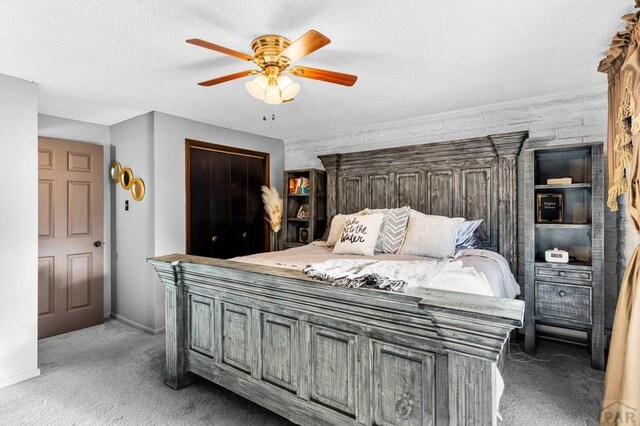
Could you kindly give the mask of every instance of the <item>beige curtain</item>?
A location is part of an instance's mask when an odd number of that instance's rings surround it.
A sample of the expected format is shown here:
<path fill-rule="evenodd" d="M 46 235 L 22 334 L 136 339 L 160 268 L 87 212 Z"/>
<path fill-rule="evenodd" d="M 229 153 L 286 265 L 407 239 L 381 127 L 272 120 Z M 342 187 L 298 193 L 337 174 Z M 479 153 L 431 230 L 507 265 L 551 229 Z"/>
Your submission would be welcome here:
<path fill-rule="evenodd" d="M 622 17 L 627 21 L 626 31 L 616 34 L 606 59 L 601 62 L 599 69 L 609 75 L 609 125 L 608 146 L 610 183 L 608 205 L 613 210 L 617 210 L 617 196 L 628 191 L 629 214 L 636 231 L 640 233 L 640 51 L 638 47 L 640 39 L 640 29 L 637 24 L 639 12 Z M 601 420 L 601 425 L 640 424 L 640 245 L 635 250 L 627 266 L 618 298 L 609 353 L 605 382 L 605 397 L 603 402 Z"/>

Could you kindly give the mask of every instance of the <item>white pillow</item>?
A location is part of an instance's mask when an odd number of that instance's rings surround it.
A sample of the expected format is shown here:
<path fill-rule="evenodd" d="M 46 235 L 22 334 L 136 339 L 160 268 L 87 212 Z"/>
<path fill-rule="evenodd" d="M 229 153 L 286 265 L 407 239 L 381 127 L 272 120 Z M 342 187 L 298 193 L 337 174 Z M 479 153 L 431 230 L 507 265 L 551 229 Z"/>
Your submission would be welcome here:
<path fill-rule="evenodd" d="M 457 232 L 464 220 L 463 218 L 450 218 L 442 216 L 426 215 L 412 209 L 409 219 L 404 243 L 399 252 L 401 254 L 423 256 L 436 258 L 440 258 L 455 255 L 456 239 Z"/>
<path fill-rule="evenodd" d="M 336 245 L 342 234 L 345 224 L 346 220 L 352 216 L 361 215 L 366 213 L 364 210 L 350 215 L 337 214 L 331 219 L 330 228 L 326 243 L 327 247 L 332 247 Z"/>
<path fill-rule="evenodd" d="M 333 250 L 333 253 L 341 254 L 373 255 L 378 237 L 381 230 L 381 227 L 384 216 L 383 214 L 372 214 L 370 215 L 353 215 L 346 219 L 343 231 Z"/>

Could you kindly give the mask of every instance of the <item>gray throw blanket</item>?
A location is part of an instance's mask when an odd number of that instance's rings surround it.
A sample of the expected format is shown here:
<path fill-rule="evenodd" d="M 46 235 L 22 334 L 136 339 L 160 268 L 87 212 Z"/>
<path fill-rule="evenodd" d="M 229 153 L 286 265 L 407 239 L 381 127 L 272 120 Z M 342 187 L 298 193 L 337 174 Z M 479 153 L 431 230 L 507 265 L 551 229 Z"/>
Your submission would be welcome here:
<path fill-rule="evenodd" d="M 303 270 L 309 277 L 332 283 L 332 285 L 350 288 L 358 288 L 362 287 L 378 289 L 396 292 L 406 292 L 407 286 L 427 286 L 434 277 L 438 275 L 451 259 L 446 258 L 438 260 L 412 261 L 384 261 L 353 259 L 335 259 L 306 266 Z"/>

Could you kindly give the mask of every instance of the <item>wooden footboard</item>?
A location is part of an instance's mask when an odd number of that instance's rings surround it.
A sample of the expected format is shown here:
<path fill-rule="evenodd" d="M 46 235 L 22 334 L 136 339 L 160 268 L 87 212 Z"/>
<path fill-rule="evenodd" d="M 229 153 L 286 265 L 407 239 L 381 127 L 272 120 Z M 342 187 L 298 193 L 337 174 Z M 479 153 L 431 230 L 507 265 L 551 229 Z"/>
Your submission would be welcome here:
<path fill-rule="evenodd" d="M 511 330 L 522 325 L 524 305 L 522 301 L 494 298 L 424 289 L 404 295 L 372 290 L 338 288 L 311 280 L 299 272 L 186 255 L 172 255 L 150 259 L 166 288 L 166 384 L 177 389 L 190 384 L 200 375 L 298 424 L 311 425 L 423 425 L 496 424 L 495 394 L 497 362 Z"/>

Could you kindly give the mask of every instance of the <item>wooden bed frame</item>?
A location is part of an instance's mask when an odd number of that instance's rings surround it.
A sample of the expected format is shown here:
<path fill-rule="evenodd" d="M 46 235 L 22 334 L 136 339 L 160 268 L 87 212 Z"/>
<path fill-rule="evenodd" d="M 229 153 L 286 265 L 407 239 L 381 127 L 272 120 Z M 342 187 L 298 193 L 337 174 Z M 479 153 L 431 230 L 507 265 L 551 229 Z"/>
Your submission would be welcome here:
<path fill-rule="evenodd" d="M 202 376 L 299 424 L 366 425 L 496 424 L 496 372 L 510 331 L 522 325 L 524 306 L 522 301 L 415 288 L 406 295 L 365 289 L 344 289 L 311 280 L 301 272 L 188 255 L 170 255 L 149 259 L 166 287 L 166 384 L 178 390 Z M 408 205 L 427 213 L 486 219 L 487 245 L 503 254 L 515 268 L 517 255 L 517 205 L 516 158 L 527 135 L 526 131 L 465 140 L 364 152 L 321 156 L 328 178 L 328 214 L 357 211 L 366 206 L 385 207 Z"/>

